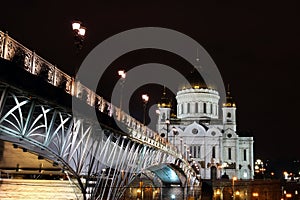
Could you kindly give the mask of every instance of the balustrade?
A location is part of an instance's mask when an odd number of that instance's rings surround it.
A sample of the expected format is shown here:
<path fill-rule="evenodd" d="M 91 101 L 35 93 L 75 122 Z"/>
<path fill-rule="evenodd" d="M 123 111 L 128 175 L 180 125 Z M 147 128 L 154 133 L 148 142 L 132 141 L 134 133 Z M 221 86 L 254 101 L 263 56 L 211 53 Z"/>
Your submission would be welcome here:
<path fill-rule="evenodd" d="M 126 124 L 131 131 L 128 136 L 133 138 L 138 141 L 163 150 L 173 155 L 178 158 L 183 158 L 183 156 L 177 153 L 177 148 L 169 143 L 157 133 L 145 126 L 140 122 L 118 108 L 79 82 L 75 82 L 74 78 L 65 73 L 55 66 L 47 61 L 12 38 L 6 33 L 0 32 L 0 57 L 13 62 L 30 73 L 40 77 L 49 83 L 64 90 L 67 93 L 84 101 L 90 106 L 98 108 L 99 112 L 106 113 L 111 117 L 120 114 L 120 116 L 114 118 L 122 123 Z"/>

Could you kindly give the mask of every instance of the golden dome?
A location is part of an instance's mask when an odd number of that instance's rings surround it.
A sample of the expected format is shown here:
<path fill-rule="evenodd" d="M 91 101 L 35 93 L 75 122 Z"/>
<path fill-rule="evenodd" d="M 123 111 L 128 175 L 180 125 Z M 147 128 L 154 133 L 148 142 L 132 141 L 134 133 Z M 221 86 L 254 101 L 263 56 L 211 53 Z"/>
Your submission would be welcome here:
<path fill-rule="evenodd" d="M 164 88 L 163 96 L 161 98 L 160 102 L 158 103 L 158 107 L 163 108 L 170 108 L 172 107 L 172 103 L 170 99 L 167 97 L 166 98 L 166 94 L 165 87 Z"/>

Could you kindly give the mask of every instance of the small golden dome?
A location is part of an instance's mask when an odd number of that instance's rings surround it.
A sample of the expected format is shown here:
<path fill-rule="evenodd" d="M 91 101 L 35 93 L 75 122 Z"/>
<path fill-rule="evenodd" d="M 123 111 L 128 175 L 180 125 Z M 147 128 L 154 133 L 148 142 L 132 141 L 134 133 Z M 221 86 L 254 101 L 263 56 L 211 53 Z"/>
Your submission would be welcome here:
<path fill-rule="evenodd" d="M 165 87 L 164 88 L 163 96 L 161 98 L 160 102 L 158 103 L 158 107 L 161 108 L 170 108 L 172 107 L 172 103 L 170 99 L 167 97 L 166 98 L 166 94 Z"/>
<path fill-rule="evenodd" d="M 236 107 L 236 105 L 230 93 L 229 84 L 228 87 L 226 94 L 226 102 L 222 105 L 225 107 Z"/>

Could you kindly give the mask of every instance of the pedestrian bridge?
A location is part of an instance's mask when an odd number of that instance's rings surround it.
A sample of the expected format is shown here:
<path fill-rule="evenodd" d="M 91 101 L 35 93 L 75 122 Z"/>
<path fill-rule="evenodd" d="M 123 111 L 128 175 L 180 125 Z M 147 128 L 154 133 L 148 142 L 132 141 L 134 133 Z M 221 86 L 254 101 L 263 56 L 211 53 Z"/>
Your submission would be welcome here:
<path fill-rule="evenodd" d="M 37 155 L 41 158 L 45 158 L 53 162 L 53 166 L 59 166 L 69 179 L 81 192 L 80 199 L 120 199 L 128 187 L 133 184 L 136 180 L 147 177 L 152 180 L 155 187 L 161 188 L 165 186 L 177 185 L 181 187 L 190 188 L 194 186 L 199 186 L 200 182 L 194 171 L 176 148 L 169 143 L 157 133 L 147 127 L 101 97 L 79 82 L 75 82 L 73 77 L 66 74 L 51 64 L 4 33 L 0 31 L 0 139 L 11 143 Z M 72 99 L 82 103 L 82 110 L 76 110 L 76 116 L 72 111 Z M 98 121 L 91 120 L 84 114 L 88 110 L 97 112 Z"/>

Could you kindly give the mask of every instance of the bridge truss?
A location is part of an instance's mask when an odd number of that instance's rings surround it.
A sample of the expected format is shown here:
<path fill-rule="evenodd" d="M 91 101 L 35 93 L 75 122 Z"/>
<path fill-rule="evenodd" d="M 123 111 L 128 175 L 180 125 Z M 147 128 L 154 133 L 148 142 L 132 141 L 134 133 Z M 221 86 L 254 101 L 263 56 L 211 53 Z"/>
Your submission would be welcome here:
<path fill-rule="evenodd" d="M 3 82 L 0 85 L 0 139 L 14 143 L 49 159 L 63 167 L 64 171 L 75 178 L 74 182 L 81 190 L 83 199 L 119 199 L 128 185 L 147 168 L 164 163 L 173 163 L 178 165 L 186 176 L 186 185 L 192 186 L 197 183 L 196 174 L 174 147 L 154 132 L 133 118 L 112 105 L 80 83 L 75 83 L 73 78 L 64 73 L 31 51 L 0 31 L 0 56 L 5 59 L 11 61 L 31 74 L 42 77 L 51 85 L 61 88 L 68 94 L 86 103 L 86 105 L 96 109 L 101 113 L 105 113 L 108 117 L 119 116 L 114 118 L 118 120 L 130 131 L 126 133 L 104 125 L 99 127 L 96 121 L 91 121 L 84 116 L 75 116 L 65 108 L 49 102 L 30 93 L 11 86 Z M 104 109 L 108 107 L 109 113 Z"/>

